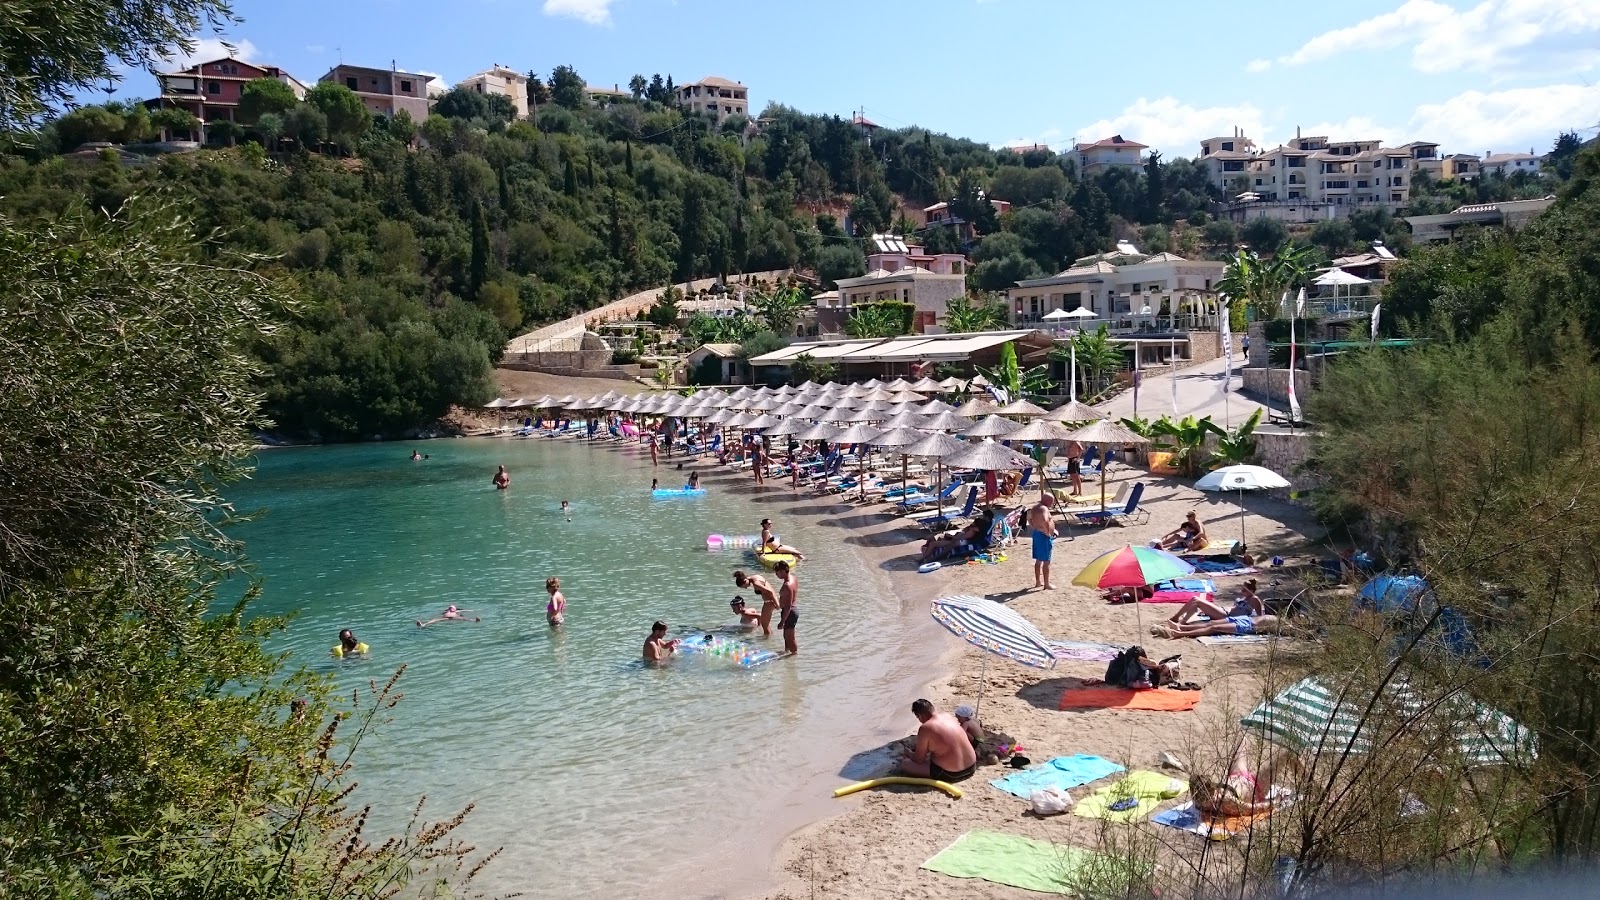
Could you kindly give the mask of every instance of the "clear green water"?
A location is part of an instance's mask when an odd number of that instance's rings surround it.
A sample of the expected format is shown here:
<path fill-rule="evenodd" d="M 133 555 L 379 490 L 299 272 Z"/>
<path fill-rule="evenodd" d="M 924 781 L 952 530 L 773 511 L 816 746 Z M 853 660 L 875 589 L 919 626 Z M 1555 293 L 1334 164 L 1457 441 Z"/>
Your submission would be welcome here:
<path fill-rule="evenodd" d="M 671 896 L 723 896 L 766 871 L 777 838 L 827 809 L 849 755 L 911 730 L 904 710 L 940 647 L 920 607 L 905 610 L 886 590 L 886 574 L 842 547 L 847 534 L 833 516 L 804 515 L 785 487 L 755 495 L 750 479 L 708 469 L 705 499 L 658 501 L 648 497 L 652 474 L 675 487 L 683 476 L 666 463 L 654 471 L 638 448 L 533 439 L 441 441 L 262 452 L 256 477 L 232 492 L 239 507 L 267 513 L 237 530 L 266 584 L 261 613 L 299 612 L 281 641 L 298 662 L 332 674 L 347 690 L 407 664 L 404 701 L 358 763 L 362 799 L 380 805 L 380 826 L 396 827 L 423 793 L 439 818 L 476 801 L 465 835 L 482 846 L 506 848 L 487 884 L 540 896 L 595 897 L 664 890 Z M 705 535 L 753 533 L 762 515 L 772 515 L 783 538 L 814 555 L 800 567 L 801 655 L 746 671 L 691 657 L 656 671 L 637 662 L 652 620 L 702 628 L 730 624 L 731 570 L 757 567 L 740 552 L 707 553 Z M 567 627 L 553 632 L 544 621 L 544 579 L 559 575 L 569 603 Z M 351 627 L 374 651 L 368 661 L 338 664 L 328 656 L 342 627 Z M 451 602 L 475 612 L 481 623 L 415 627 Z M 509 492 L 491 489 L 495 464 L 506 463 L 514 479 Z M 432 455 L 428 461 L 409 461 L 412 447 Z M 570 522 L 558 510 L 563 497 L 573 504 Z"/>

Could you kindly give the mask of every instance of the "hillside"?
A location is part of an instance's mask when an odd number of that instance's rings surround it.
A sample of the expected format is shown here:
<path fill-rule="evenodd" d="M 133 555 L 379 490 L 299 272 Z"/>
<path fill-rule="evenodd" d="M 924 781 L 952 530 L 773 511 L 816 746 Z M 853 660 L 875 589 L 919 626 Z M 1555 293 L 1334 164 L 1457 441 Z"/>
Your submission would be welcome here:
<path fill-rule="evenodd" d="M 1068 158 L 1043 149 L 1017 154 L 915 128 L 865 133 L 845 120 L 770 106 L 755 125 L 736 115 L 722 124 L 647 98 L 589 106 L 576 72 L 559 66 L 535 121 L 513 121 L 501 100 L 458 90 L 440 97 L 426 122 L 372 119 L 342 86 L 321 84 L 302 102 L 266 97 L 251 110 L 252 124 L 226 132 L 238 146 L 129 163 L 112 151 L 58 156 L 84 140 L 116 140 L 133 148 L 174 123 L 133 106 L 89 107 L 51 123 L 0 159 L 0 207 L 17 217 L 50 216 L 77 202 L 111 209 L 137 193 L 168 197 L 221 246 L 262 255 L 258 268 L 294 281 L 301 299 L 288 327 L 259 347 L 268 414 L 287 433 L 333 440 L 397 434 L 435 420 L 451 403 L 477 403 L 494 394 L 491 371 L 507 337 L 641 289 L 698 276 L 795 267 L 813 270 L 824 283 L 863 271 L 862 234 L 918 231 L 907 212 L 943 200 L 976 228 L 978 240 L 961 246 L 952 230 L 934 228 L 916 235 L 932 249 L 971 252 L 973 288 L 996 291 L 1132 237 L 1147 251 L 1167 249 L 1190 255 L 1226 253 L 1240 236 L 1206 214 L 1217 193 L 1192 161 L 1154 159 L 1141 171 L 1116 170 L 1080 180 Z M 1397 231 L 1387 216 L 1337 237 L 1346 245 Z M 985 197 L 1011 202 L 1010 213 L 997 217 Z M 850 235 L 833 212 L 849 209 Z M 1255 243 L 1286 239 L 1276 232 Z"/>

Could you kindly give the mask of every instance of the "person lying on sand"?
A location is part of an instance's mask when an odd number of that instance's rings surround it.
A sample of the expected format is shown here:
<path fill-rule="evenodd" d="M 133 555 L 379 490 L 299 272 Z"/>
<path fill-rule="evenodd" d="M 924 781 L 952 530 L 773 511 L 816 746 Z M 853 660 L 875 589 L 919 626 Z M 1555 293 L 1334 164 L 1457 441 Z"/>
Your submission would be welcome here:
<path fill-rule="evenodd" d="M 449 605 L 440 616 L 425 622 L 418 620 L 416 624 L 420 627 L 426 627 L 440 622 L 451 621 L 458 621 L 463 622 L 467 621 L 476 622 L 481 620 L 477 617 L 467 618 L 468 611 L 459 610 L 455 605 Z"/>
<path fill-rule="evenodd" d="M 1287 629 L 1287 625 L 1276 615 L 1233 615 L 1218 620 L 1183 624 L 1169 622 L 1156 625 L 1150 630 L 1153 636 L 1172 639 L 1219 635 L 1223 636 L 1230 635 L 1277 634 Z"/>
<path fill-rule="evenodd" d="M 936 712 L 931 702 L 925 699 L 917 699 L 912 705 L 912 711 L 921 724 L 914 749 L 899 760 L 899 769 L 906 775 L 953 783 L 972 777 L 976 770 L 977 758 L 975 749 L 959 722 L 950 714 Z"/>
<path fill-rule="evenodd" d="M 1282 770 L 1289 769 L 1300 771 L 1302 767 L 1297 757 L 1290 751 L 1281 749 L 1263 765 L 1259 772 L 1252 772 L 1242 743 L 1231 762 L 1228 775 L 1220 782 L 1198 773 L 1190 775 L 1189 784 L 1194 808 L 1204 814 L 1216 817 L 1230 817 L 1247 816 L 1272 810 L 1275 802 L 1271 796 L 1275 781 Z"/>
<path fill-rule="evenodd" d="M 982 516 L 962 529 L 950 531 L 930 538 L 922 545 L 918 563 L 924 563 L 953 552 L 960 552 L 964 547 L 975 549 L 977 544 L 989 531 L 993 523 L 993 511 L 986 511 Z"/>
<path fill-rule="evenodd" d="M 763 617 L 763 613 L 747 609 L 746 600 L 741 596 L 737 596 L 730 601 L 730 607 L 739 620 L 739 629 L 744 630 L 753 630 L 760 624 Z"/>
<path fill-rule="evenodd" d="M 1256 583 L 1254 579 L 1250 579 L 1242 586 L 1240 594 L 1231 607 L 1226 609 L 1215 603 L 1198 596 L 1188 601 L 1169 619 L 1169 623 L 1178 625 L 1189 624 L 1191 619 L 1198 613 L 1215 622 L 1236 617 L 1248 618 L 1265 615 L 1267 611 L 1264 604 L 1254 591 Z"/>

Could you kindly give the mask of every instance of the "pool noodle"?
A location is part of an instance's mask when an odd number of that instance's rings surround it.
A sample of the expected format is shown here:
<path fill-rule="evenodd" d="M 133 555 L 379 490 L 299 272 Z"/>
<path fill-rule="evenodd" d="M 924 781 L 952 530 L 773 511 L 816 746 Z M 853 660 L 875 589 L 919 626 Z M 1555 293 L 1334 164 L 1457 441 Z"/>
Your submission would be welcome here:
<path fill-rule="evenodd" d="M 962 799 L 963 793 L 961 789 L 946 782 L 932 779 L 902 776 L 888 776 L 860 782 L 836 789 L 833 794 L 836 799 L 853 793 L 879 786 L 898 784 L 915 785 L 932 787 L 944 792 L 954 799 Z"/>

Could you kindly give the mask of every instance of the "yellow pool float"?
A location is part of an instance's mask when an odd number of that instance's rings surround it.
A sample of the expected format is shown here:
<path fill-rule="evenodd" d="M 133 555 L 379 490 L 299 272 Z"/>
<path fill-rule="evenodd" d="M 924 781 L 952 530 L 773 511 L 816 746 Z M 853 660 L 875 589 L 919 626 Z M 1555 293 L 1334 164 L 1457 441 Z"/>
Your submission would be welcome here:
<path fill-rule="evenodd" d="M 962 799 L 963 793 L 960 788 L 943 781 L 925 778 L 902 776 L 888 776 L 860 782 L 835 789 L 833 796 L 839 798 L 857 792 L 884 785 L 905 784 L 932 787 L 944 792 L 954 799 Z"/>
<path fill-rule="evenodd" d="M 778 562 L 787 562 L 791 568 L 797 567 L 799 560 L 793 554 L 781 553 L 758 553 L 757 557 L 762 566 L 769 570 L 775 569 Z"/>

